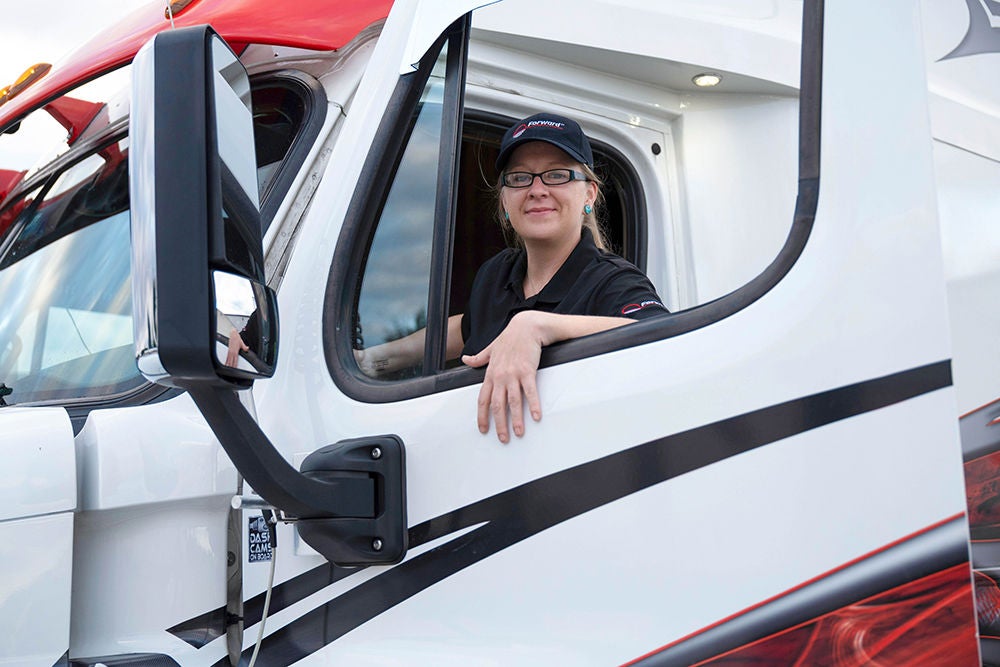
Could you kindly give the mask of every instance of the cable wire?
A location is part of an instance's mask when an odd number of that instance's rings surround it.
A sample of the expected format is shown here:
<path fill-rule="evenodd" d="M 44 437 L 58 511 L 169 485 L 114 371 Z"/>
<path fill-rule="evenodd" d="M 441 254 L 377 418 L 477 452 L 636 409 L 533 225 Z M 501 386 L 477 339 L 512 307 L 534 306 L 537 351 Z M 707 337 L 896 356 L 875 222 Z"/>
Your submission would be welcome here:
<path fill-rule="evenodd" d="M 272 556 L 262 615 L 255 645 L 248 667 L 254 667 L 262 641 L 264 634 L 273 584 L 275 570 L 277 551 L 276 520 L 273 513 L 271 513 L 271 518 L 268 522 L 272 549 Z"/>

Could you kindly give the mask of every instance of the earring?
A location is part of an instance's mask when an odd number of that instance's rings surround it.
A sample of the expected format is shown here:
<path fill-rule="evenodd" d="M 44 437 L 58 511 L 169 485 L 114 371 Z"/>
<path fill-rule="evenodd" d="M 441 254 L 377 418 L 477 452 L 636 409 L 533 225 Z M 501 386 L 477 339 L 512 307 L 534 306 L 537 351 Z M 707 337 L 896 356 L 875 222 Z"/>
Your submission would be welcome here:
<path fill-rule="evenodd" d="M 584 208 L 584 210 L 585 214 L 590 215 L 593 211 L 592 207 L 590 204 L 586 204 Z"/>
<path fill-rule="evenodd" d="M 510 219 L 509 212 L 505 210 L 504 212 L 504 216 L 505 220 L 509 220 Z"/>

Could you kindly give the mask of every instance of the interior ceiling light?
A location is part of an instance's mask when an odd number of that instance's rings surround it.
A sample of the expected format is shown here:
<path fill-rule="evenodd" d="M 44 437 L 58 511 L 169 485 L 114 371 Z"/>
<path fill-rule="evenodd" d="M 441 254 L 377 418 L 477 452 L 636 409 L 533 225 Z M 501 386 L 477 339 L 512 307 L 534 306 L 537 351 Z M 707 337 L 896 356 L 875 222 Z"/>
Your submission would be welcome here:
<path fill-rule="evenodd" d="M 719 84 L 722 80 L 722 76 L 716 73 L 707 72 L 705 73 L 700 73 L 692 78 L 692 82 L 699 87 L 713 87 Z"/>

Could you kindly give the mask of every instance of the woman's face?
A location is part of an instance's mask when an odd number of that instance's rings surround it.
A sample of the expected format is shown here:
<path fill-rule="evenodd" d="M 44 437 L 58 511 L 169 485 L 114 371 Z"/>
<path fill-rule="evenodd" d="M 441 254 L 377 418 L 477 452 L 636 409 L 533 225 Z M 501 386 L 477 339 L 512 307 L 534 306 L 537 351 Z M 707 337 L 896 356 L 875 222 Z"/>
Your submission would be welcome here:
<path fill-rule="evenodd" d="M 591 181 L 574 180 L 564 184 L 552 186 L 543 183 L 537 176 L 529 187 L 519 188 L 503 187 L 501 195 L 502 203 L 514 229 L 528 247 L 534 242 L 549 243 L 575 243 L 579 240 L 585 204 L 593 205 L 597 192 L 597 185 Z M 559 148 L 546 142 L 532 141 L 519 146 L 513 151 L 504 172 L 521 171 L 539 173 L 552 169 L 562 168 L 582 171 L 582 166 Z"/>

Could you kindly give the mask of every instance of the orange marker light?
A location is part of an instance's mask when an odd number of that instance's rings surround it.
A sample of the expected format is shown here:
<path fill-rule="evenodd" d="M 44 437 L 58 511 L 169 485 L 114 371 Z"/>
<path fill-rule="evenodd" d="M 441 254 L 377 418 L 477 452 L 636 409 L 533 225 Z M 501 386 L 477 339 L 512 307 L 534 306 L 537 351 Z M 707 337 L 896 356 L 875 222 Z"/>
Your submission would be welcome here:
<path fill-rule="evenodd" d="M 51 69 L 51 64 L 47 63 L 37 63 L 26 70 L 20 75 L 14 83 L 0 90 L 0 105 L 10 100 L 34 83 L 46 75 Z"/>

